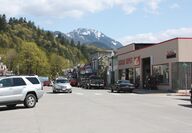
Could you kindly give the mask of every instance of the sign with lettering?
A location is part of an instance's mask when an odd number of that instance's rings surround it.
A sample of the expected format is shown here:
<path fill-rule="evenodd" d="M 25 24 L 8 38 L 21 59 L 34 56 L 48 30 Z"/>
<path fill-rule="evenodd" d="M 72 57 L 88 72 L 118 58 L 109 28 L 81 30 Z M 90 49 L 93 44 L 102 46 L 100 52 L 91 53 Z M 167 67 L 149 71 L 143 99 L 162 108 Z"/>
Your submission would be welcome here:
<path fill-rule="evenodd" d="M 167 59 L 172 58 L 176 58 L 176 51 L 174 50 L 169 50 L 171 51 L 167 51 L 166 59 L 167 57 Z"/>
<path fill-rule="evenodd" d="M 126 59 L 126 64 L 132 64 L 133 62 L 133 58 L 131 57 Z"/>
<path fill-rule="evenodd" d="M 136 57 L 134 57 L 134 64 L 135 66 L 140 65 L 140 56 Z"/>
<path fill-rule="evenodd" d="M 125 60 L 119 60 L 119 65 L 125 65 Z"/>
<path fill-rule="evenodd" d="M 125 64 L 130 65 L 136 65 L 134 66 L 140 65 L 140 60 L 141 60 L 140 56 L 135 56 L 137 57 L 130 57 L 125 59 L 119 60 L 118 64 L 121 65 L 127 65 Z"/>

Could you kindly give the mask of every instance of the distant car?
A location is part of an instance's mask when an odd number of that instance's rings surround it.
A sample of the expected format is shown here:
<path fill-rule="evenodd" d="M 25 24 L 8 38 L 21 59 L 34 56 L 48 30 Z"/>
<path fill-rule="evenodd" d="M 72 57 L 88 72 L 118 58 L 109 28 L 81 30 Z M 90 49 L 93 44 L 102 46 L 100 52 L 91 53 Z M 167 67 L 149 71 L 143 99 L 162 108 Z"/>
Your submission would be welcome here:
<path fill-rule="evenodd" d="M 96 88 L 104 88 L 104 80 L 102 78 L 95 76 L 91 76 L 93 77 L 89 77 L 86 81 L 86 87 L 87 89 Z"/>
<path fill-rule="evenodd" d="M 55 80 L 53 84 L 53 93 L 59 92 L 72 93 L 72 86 L 70 84 L 68 79 L 60 78 L 59 78 Z"/>
<path fill-rule="evenodd" d="M 43 82 L 43 86 L 52 86 L 52 81 L 48 80 Z"/>
<path fill-rule="evenodd" d="M 21 104 L 23 103 L 26 108 L 33 108 L 41 97 L 42 97 L 44 93 L 43 88 L 39 79 L 38 80 L 38 76 L 11 76 L 7 77 L 0 77 L 0 105 L 5 105 L 10 108 L 14 108 L 17 104 Z"/>
<path fill-rule="evenodd" d="M 77 86 L 78 84 L 78 83 L 77 79 L 73 78 L 70 80 L 70 85 L 73 86 Z"/>
<path fill-rule="evenodd" d="M 114 91 L 118 92 L 122 91 L 126 92 L 130 92 L 130 94 L 133 90 L 134 88 L 135 90 L 135 85 L 129 82 L 131 81 L 128 80 L 118 80 L 111 88 L 111 92 L 115 92 Z"/>
<path fill-rule="evenodd" d="M 80 80 L 78 82 L 78 87 L 86 88 L 86 86 L 87 78 L 80 78 Z"/>

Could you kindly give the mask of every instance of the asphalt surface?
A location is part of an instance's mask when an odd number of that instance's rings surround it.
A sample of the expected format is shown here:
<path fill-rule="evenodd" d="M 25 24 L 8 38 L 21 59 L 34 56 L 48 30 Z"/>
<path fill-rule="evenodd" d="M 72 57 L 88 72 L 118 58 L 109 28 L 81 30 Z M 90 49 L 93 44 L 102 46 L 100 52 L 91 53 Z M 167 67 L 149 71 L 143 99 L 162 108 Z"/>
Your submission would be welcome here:
<path fill-rule="evenodd" d="M 165 93 L 149 94 L 121 93 L 112 93 L 108 90 L 89 90 L 78 88 L 73 88 L 73 94 L 67 94 L 63 93 L 53 94 L 50 88 L 46 87 L 45 89 L 46 93 L 36 106 L 35 108 L 29 109 L 25 109 L 23 105 L 19 105 L 14 109 L 8 109 L 4 106 L 0 106 L 0 133 L 192 133 L 192 107 L 189 101 L 189 97 L 183 96 L 177 96 L 169 95 Z"/>

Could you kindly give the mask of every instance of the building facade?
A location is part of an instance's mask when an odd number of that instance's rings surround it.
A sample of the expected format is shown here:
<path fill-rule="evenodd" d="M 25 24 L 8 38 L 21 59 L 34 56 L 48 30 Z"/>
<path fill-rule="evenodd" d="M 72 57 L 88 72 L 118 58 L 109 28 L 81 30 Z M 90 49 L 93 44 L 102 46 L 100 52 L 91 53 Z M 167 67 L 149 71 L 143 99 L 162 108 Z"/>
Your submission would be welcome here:
<path fill-rule="evenodd" d="M 148 45 L 140 44 L 131 44 L 121 48 L 117 50 L 118 70 L 118 79 L 127 79 L 134 83 L 139 83 L 141 88 L 145 88 L 145 82 L 149 76 L 155 76 L 158 81 L 158 89 L 169 89 L 173 90 L 184 89 L 188 89 L 191 87 L 192 79 L 192 53 L 191 55 L 192 47 L 192 38 L 175 38 L 170 40 L 169 40 L 156 44 L 146 44 Z"/>

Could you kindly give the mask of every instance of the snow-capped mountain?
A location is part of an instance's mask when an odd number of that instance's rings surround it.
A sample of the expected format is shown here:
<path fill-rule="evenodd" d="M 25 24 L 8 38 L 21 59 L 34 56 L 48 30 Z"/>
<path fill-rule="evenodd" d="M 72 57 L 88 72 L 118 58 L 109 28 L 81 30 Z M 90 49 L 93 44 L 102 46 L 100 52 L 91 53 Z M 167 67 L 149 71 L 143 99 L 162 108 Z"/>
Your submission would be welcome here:
<path fill-rule="evenodd" d="M 121 47 L 122 47 L 122 44 L 120 42 L 116 41 L 115 40 L 96 30 L 92 29 L 79 28 L 75 30 L 73 30 L 73 31 L 66 34 L 67 37 L 72 38 L 77 44 L 78 40 L 81 44 L 92 45 L 94 45 L 101 48 L 114 49 Z"/>

